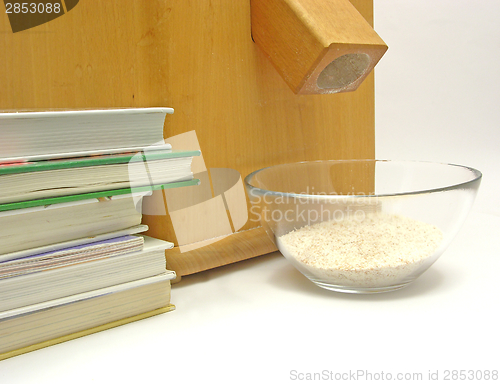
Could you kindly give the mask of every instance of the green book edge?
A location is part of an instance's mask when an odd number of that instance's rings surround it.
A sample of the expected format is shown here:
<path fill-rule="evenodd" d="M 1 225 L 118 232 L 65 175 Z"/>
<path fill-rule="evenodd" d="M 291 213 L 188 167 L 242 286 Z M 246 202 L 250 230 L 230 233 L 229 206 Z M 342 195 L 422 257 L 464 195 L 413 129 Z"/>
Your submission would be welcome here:
<path fill-rule="evenodd" d="M 185 151 L 181 150 L 171 150 L 167 151 L 148 151 L 147 153 L 141 152 L 125 154 L 107 155 L 100 155 L 76 158 L 51 160 L 40 160 L 35 162 L 23 164 L 0 165 L 0 175 L 26 173 L 32 172 L 84 167 L 126 163 L 143 161 L 145 162 L 165 159 L 169 159 L 187 157 L 198 156 L 202 153 L 198 150 Z"/>
<path fill-rule="evenodd" d="M 135 193 L 140 193 L 163 189 L 176 188 L 199 185 L 201 180 L 197 179 L 193 179 L 188 181 L 175 182 L 159 185 L 146 186 L 120 189 L 95 192 L 65 196 L 32 200 L 19 202 L 0 204 L 0 212 L 15 210 L 40 206 L 45 206 L 55 204 L 71 202 L 83 200 L 114 196 Z"/>

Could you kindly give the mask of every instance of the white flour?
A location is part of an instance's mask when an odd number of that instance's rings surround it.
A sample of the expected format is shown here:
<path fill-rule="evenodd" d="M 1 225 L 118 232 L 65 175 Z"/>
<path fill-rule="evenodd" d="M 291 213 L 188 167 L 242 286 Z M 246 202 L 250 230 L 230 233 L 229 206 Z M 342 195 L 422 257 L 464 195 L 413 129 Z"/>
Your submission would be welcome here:
<path fill-rule="evenodd" d="M 400 282 L 419 268 L 437 249 L 443 238 L 442 232 L 435 226 L 401 216 L 381 213 L 368 213 L 362 222 L 352 218 L 341 221 L 328 221 L 300 228 L 278 238 L 278 246 L 285 256 L 293 258 L 313 276 L 322 281 L 341 286 L 370 287 L 386 287 Z"/>

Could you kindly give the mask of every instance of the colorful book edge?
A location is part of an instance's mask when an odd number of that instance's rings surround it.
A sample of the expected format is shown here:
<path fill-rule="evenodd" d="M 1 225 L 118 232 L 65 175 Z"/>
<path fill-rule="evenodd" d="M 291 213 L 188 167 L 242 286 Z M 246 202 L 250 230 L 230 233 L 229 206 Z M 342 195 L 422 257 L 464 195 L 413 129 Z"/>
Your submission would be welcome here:
<path fill-rule="evenodd" d="M 185 151 L 179 150 L 150 150 L 142 152 L 122 154 L 100 155 L 81 157 L 33 161 L 34 162 L 18 163 L 0 164 L 0 175 L 27 173 L 33 172 L 74 168 L 81 168 L 95 166 L 118 164 L 133 162 L 146 162 L 160 160 L 198 156 L 202 153 L 198 150 Z"/>
<path fill-rule="evenodd" d="M 122 195 L 129 194 L 137 194 L 146 195 L 150 192 L 157 190 L 186 187 L 187 186 L 195 186 L 200 184 L 199 178 L 186 181 L 175 182 L 159 185 L 146 186 L 94 192 L 65 196 L 50 198 L 46 198 L 19 202 L 0 204 L 0 212 L 42 206 L 46 206 L 55 204 L 72 202 L 91 199 L 95 199 Z"/>

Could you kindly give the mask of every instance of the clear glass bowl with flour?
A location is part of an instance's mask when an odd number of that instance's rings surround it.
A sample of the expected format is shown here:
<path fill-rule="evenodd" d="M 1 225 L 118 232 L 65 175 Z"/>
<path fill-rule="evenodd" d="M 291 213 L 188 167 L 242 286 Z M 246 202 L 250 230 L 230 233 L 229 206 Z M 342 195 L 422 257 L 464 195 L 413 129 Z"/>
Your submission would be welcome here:
<path fill-rule="evenodd" d="M 316 161 L 279 165 L 255 171 L 245 178 L 245 184 L 251 203 L 250 220 L 260 222 L 285 257 L 312 282 L 323 288 L 336 291 L 355 293 L 372 293 L 390 291 L 404 287 L 428 269 L 445 250 L 462 225 L 474 201 L 482 176 L 480 172 L 469 167 L 447 164 L 424 162 L 372 160 L 338 160 L 334 161 Z"/>

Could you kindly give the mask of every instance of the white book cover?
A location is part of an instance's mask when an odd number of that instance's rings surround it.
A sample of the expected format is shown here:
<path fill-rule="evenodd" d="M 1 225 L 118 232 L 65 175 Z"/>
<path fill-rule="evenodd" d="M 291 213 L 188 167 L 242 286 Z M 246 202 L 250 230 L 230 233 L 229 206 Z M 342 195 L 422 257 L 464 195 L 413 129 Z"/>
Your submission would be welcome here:
<path fill-rule="evenodd" d="M 149 227 L 146 225 L 139 225 L 121 230 L 106 233 L 94 236 L 90 236 L 77 239 L 29 249 L 0 255 L 0 263 L 21 258 L 28 257 L 32 255 L 40 254 L 64 249 L 82 245 L 94 242 L 97 242 L 117 237 L 135 234 L 147 231 Z"/>
<path fill-rule="evenodd" d="M 158 275 L 166 272 L 165 250 L 173 247 L 172 243 L 149 237 L 143 235 L 144 241 L 143 249 L 139 251 L 111 256 L 80 262 L 76 264 L 64 266 L 57 266 L 47 270 L 10 277 L 0 278 L 0 311 L 5 311 L 67 296 L 81 293 Z"/>
<path fill-rule="evenodd" d="M 60 298 L 18 308 L 1 312 L 0 313 L 0 320 L 35 312 L 50 308 L 58 307 L 85 300 L 101 296 L 107 295 L 158 282 L 175 279 L 176 275 L 175 272 L 166 270 L 164 273 L 158 275 L 143 279 L 128 282 L 103 288 L 77 294 L 65 296 Z"/>
<path fill-rule="evenodd" d="M 31 160 L 52 158 L 86 156 L 91 154 L 116 153 L 138 151 L 150 146 L 159 146 L 164 149 L 170 149 L 171 145 L 164 143 L 163 132 L 163 126 L 166 115 L 174 112 L 172 108 L 124 108 L 122 109 L 75 110 L 32 112 L 18 112 L 0 113 L 0 162 Z"/>

